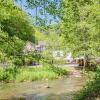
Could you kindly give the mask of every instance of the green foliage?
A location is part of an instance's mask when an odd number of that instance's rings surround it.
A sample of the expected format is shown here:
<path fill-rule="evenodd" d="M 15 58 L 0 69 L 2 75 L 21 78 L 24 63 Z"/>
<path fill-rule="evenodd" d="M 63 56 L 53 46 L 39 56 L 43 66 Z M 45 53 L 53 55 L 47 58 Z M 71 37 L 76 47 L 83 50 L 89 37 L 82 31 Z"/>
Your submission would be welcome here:
<path fill-rule="evenodd" d="M 57 67 L 53 67 L 46 65 L 45 67 L 45 64 L 43 68 L 38 68 L 28 69 L 30 68 L 24 69 L 20 69 L 20 73 L 17 77 L 16 81 L 31 81 L 45 79 L 55 79 L 60 77 L 64 75 L 67 75 L 69 73 L 67 71 Z"/>
<path fill-rule="evenodd" d="M 67 75 L 68 74 L 65 69 L 63 69 L 59 67 L 52 66 L 50 67 L 52 71 L 53 71 L 59 75 L 63 76 L 61 75 Z"/>
<path fill-rule="evenodd" d="M 8 36 L 14 36 L 14 35 L 23 40 L 28 40 L 33 41 L 34 39 L 34 29 L 32 25 L 31 21 L 27 14 L 19 8 L 13 4 L 13 1 L 11 4 L 7 3 L 10 1 L 8 0 L 8 2 L 4 2 L 1 1 L 0 5 L 1 9 L 2 9 L 6 12 L 3 12 L 5 15 L 4 14 L 4 18 L 2 18 L 0 22 L 2 27 L 1 26 L 1 30 L 8 33 Z M 3 15 L 0 14 L 2 17 Z M 2 11 L 0 12 L 2 13 Z"/>
<path fill-rule="evenodd" d="M 66 64 L 67 61 L 63 58 L 61 58 L 57 60 L 57 59 L 54 60 L 54 64 L 61 65 L 62 65 L 62 66 Z"/>
<path fill-rule="evenodd" d="M 69 72 L 64 69 L 56 67 L 51 66 L 46 64 L 47 65 L 42 66 L 44 67 L 32 68 L 22 68 L 14 67 L 6 69 L 0 69 L 0 81 L 10 82 L 11 81 L 23 82 L 24 81 L 31 81 L 45 79 L 55 79 L 68 74 L 68 73 Z"/>
<path fill-rule="evenodd" d="M 33 27 L 31 18 L 23 11 L 18 7 L 15 4 L 14 0 L 7 0 L 6 2 L 1 0 L 0 1 L 0 51 L 8 55 L 5 56 L 14 56 L 17 52 L 17 54 L 19 53 L 20 54 L 23 50 L 24 45 L 25 47 L 25 42 L 28 41 L 34 42 L 35 41 L 34 37 L 35 38 L 34 34 L 35 32 L 34 27 Z"/>
<path fill-rule="evenodd" d="M 16 77 L 16 75 L 18 72 L 18 68 L 16 67 L 12 67 L 7 69 L 0 68 L 0 81 L 11 82 L 9 81 L 14 81 Z"/>
<path fill-rule="evenodd" d="M 55 32 L 53 28 L 53 31 L 52 30 L 49 34 L 49 31 L 47 36 L 45 37 L 47 37 L 46 40 L 48 48 L 48 49 L 53 50 L 59 50 L 63 48 L 63 39 L 60 35 L 59 37 L 59 33 L 58 35 L 56 31 Z"/>
<path fill-rule="evenodd" d="M 17 76 L 16 81 L 20 82 L 27 81 L 32 81 L 44 79 L 48 78 L 49 79 L 55 79 L 59 77 L 58 74 L 52 71 L 39 68 L 36 69 L 38 70 L 34 69 L 28 69 L 22 70 L 20 74 Z"/>
<path fill-rule="evenodd" d="M 19 66 L 23 66 L 24 64 L 23 60 L 20 58 L 15 58 L 13 63 L 15 64 L 13 65 Z"/>
<path fill-rule="evenodd" d="M 60 13 L 61 9 L 59 8 L 62 8 L 62 3 L 61 2 L 63 1 L 55 0 L 26 0 L 27 2 L 28 7 L 36 11 L 34 12 L 36 13 L 35 16 L 33 15 L 35 18 L 36 25 L 40 26 L 44 26 L 48 24 L 48 18 L 49 20 L 48 14 L 52 16 L 55 21 L 57 22 L 57 16 L 61 17 L 59 16 L 61 16 L 61 11 Z M 51 25 L 52 20 L 51 18 L 50 23 Z M 42 16 L 44 17 L 41 17 Z"/>
<path fill-rule="evenodd" d="M 72 52 L 74 52 L 74 54 L 81 54 L 79 53 L 83 54 L 85 53 L 86 55 L 90 54 L 99 55 L 99 51 L 100 47 L 99 49 L 100 41 L 99 43 L 100 35 L 100 24 L 99 26 L 100 20 L 100 11 L 99 13 L 100 7 L 99 0 L 95 1 L 89 0 L 89 2 L 84 0 L 82 1 L 78 0 L 80 1 L 73 1 L 75 0 L 67 1 L 65 0 L 63 1 L 64 5 L 64 11 L 62 21 L 63 19 L 63 23 L 61 27 L 63 29 L 64 39 L 65 37 L 65 42 L 67 46 L 67 47 L 71 48 Z"/>
<path fill-rule="evenodd" d="M 98 69 L 94 78 L 89 81 L 85 87 L 81 90 L 79 94 L 76 95 L 75 100 L 95 100 L 99 95 L 100 97 L 100 69 Z"/>

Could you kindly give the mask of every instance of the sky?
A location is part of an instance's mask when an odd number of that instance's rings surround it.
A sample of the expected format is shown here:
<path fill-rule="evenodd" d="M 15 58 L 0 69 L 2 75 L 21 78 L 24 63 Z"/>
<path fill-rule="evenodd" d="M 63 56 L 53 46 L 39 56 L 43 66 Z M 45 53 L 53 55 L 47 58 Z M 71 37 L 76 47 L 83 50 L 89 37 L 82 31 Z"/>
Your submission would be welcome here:
<path fill-rule="evenodd" d="M 20 3 L 20 0 L 17 2 L 18 7 L 19 6 L 30 15 L 31 15 L 34 20 L 35 23 L 36 14 L 36 10 L 34 9 L 28 9 L 30 8 L 26 7 L 27 5 L 26 0 L 22 0 Z M 47 12 L 46 15 L 47 25 L 51 24 L 55 24 L 59 22 L 59 18 L 57 16 L 55 20 L 54 17 L 55 16 L 49 15 Z M 39 12 L 39 8 L 40 10 L 39 6 L 37 9 L 38 9 L 37 15 L 41 18 L 45 20 L 44 15 L 41 15 Z M 58 1 L 61 2 L 61 0 Z"/>

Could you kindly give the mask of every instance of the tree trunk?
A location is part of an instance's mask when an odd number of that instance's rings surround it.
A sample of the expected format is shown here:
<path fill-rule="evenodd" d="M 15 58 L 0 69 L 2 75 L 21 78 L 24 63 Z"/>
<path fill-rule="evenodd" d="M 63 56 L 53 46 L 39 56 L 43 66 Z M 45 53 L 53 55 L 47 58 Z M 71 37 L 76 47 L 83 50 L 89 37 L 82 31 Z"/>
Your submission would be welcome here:
<path fill-rule="evenodd" d="M 87 56 L 84 52 L 84 60 L 83 69 L 83 73 L 85 70 L 87 66 L 88 68 L 88 61 L 89 63 L 88 54 Z"/>
<path fill-rule="evenodd" d="M 85 72 L 85 69 L 90 67 L 90 60 L 88 55 L 84 54 L 84 64 L 83 69 Z"/>

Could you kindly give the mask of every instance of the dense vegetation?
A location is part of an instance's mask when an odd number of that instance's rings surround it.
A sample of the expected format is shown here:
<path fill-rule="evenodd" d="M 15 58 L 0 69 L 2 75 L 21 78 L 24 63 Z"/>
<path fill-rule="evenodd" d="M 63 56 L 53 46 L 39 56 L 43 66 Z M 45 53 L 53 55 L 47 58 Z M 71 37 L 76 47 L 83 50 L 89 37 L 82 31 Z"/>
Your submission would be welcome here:
<path fill-rule="evenodd" d="M 0 81 L 9 82 L 17 82 L 30 81 L 41 80 L 50 79 L 54 79 L 59 78 L 63 76 L 68 74 L 68 71 L 67 70 L 56 67 L 51 66 L 46 64 L 47 65 L 42 66 L 44 67 L 32 68 L 26 68 L 28 67 L 24 68 L 11 67 L 7 69 L 0 68 Z"/>
<path fill-rule="evenodd" d="M 33 23 L 32 18 L 24 11 L 19 7 L 17 6 L 15 1 L 13 0 L 8 0 L 7 2 L 0 0 L 0 62 L 2 66 L 1 65 L 0 72 L 0 81 L 10 82 L 17 81 L 31 81 L 40 79 L 44 79 L 46 78 L 51 79 L 58 78 L 68 73 L 66 72 L 68 71 L 59 68 L 57 67 L 53 67 L 53 65 L 51 66 L 50 64 L 48 65 L 49 60 L 45 59 L 46 58 L 40 59 L 42 58 L 40 54 L 35 54 L 37 53 L 33 51 L 25 54 L 24 51 L 26 44 L 28 41 L 32 43 L 37 43 L 37 41 L 42 40 L 47 40 L 48 36 L 45 36 L 39 32 L 41 28 L 34 26 Z M 34 61 L 36 62 L 40 61 L 38 60 L 41 60 L 43 64 L 44 60 L 45 60 L 47 64 L 41 68 L 28 68 L 25 66 L 31 65 Z M 6 63 L 7 65 L 7 66 L 5 65 Z M 6 68 L 7 67 L 9 68 Z"/>
<path fill-rule="evenodd" d="M 2 2 L 4 1 L 0 0 L 0 58 L 1 62 L 6 61 L 6 62 L 10 61 L 8 62 L 13 62 L 13 60 L 17 54 L 18 55 L 21 55 L 23 51 L 23 49 L 25 45 L 26 41 L 30 41 L 35 42 L 34 39 L 34 35 L 35 33 L 34 28 L 31 21 L 30 17 L 23 11 L 18 7 L 15 4 L 14 6 L 14 2 L 13 0 L 9 0 L 6 2 Z M 17 56 L 18 60 L 20 58 Z"/>
<path fill-rule="evenodd" d="M 100 64 L 100 61 L 98 63 L 95 59 L 99 58 L 100 59 L 100 0 L 46 0 L 25 0 L 26 2 L 27 8 L 34 10 L 34 8 L 36 13 L 34 17 L 35 19 L 34 23 L 31 16 L 19 6 L 18 8 L 17 4 L 19 0 L 0 0 L 0 62 L 4 64 L 6 63 L 10 63 L 9 67 L 12 67 L 10 68 L 0 68 L 0 80 L 8 82 L 13 81 L 31 81 L 39 79 L 43 79 L 47 78 L 51 79 L 58 78 L 68 73 L 64 70 L 60 68 L 56 67 L 53 66 L 53 57 L 52 59 L 51 51 L 59 49 L 59 50 L 64 49 L 66 52 L 66 48 L 68 48 L 68 50 L 72 52 L 73 56 L 76 57 L 83 56 L 84 58 L 84 64 L 83 68 L 84 70 L 88 68 L 90 69 L 88 70 L 95 69 L 96 73 L 96 74 L 92 81 L 89 81 L 89 82 L 85 88 L 81 91 L 77 97 L 77 100 L 86 100 L 93 99 L 99 96 L 100 94 L 100 68 L 97 68 L 98 64 Z M 28 52 L 26 55 L 23 51 L 25 46 L 28 41 L 35 44 L 41 40 L 45 40 L 48 44 L 48 50 L 39 54 L 35 52 Z M 46 65 L 45 65 L 41 68 L 26 68 L 25 65 L 27 65 L 33 62 L 33 61 L 42 62 L 42 65 L 45 61 Z M 53 18 L 49 19 L 50 23 L 49 23 L 47 19 L 48 16 Z M 52 20 L 56 20 L 56 24 L 52 23 L 51 19 Z M 39 11 L 38 13 L 38 9 L 40 9 Z M 90 60 L 92 59 L 93 61 Z"/>
<path fill-rule="evenodd" d="M 98 0 L 82 0 L 84 1 L 78 0 L 79 1 L 71 0 L 63 0 L 64 2 L 64 10 L 62 18 L 63 19 L 63 23 L 61 27 L 64 33 L 65 41 L 65 42 L 69 48 L 70 47 L 74 54 L 77 55 L 83 55 L 84 57 L 84 67 L 82 68 L 90 68 L 90 71 L 95 65 L 95 69 L 99 63 L 97 65 L 95 59 L 93 59 L 92 66 L 90 62 L 91 62 L 90 58 L 96 58 L 100 56 L 100 11 L 99 13 L 100 7 L 100 1 Z M 85 88 L 80 92 L 77 98 L 77 100 L 93 100 L 100 95 L 100 82 L 98 82 L 100 79 L 100 73 L 98 68 L 95 77 L 91 80 L 93 81 L 89 81 Z"/>
<path fill-rule="evenodd" d="M 75 100 L 96 100 L 100 98 L 100 67 L 96 72 L 95 76 L 90 80 L 89 81 L 85 87 L 80 91 L 78 92 L 80 93 L 75 96 Z"/>
<path fill-rule="evenodd" d="M 68 47 L 70 47 L 75 55 L 83 55 L 85 58 L 85 66 L 90 66 L 86 63 L 89 59 L 88 58 L 92 56 L 95 57 L 99 57 L 100 53 L 99 50 L 100 52 L 100 24 L 99 26 L 100 20 L 100 11 L 99 13 L 100 7 L 99 0 L 90 0 L 84 1 L 86 0 L 80 1 L 82 0 L 77 1 L 71 0 L 72 1 L 67 0 L 69 1 L 64 1 L 64 14 L 62 20 L 63 18 L 63 22 L 62 26 L 64 34 L 65 39 L 66 37 L 65 42 L 67 43 Z"/>

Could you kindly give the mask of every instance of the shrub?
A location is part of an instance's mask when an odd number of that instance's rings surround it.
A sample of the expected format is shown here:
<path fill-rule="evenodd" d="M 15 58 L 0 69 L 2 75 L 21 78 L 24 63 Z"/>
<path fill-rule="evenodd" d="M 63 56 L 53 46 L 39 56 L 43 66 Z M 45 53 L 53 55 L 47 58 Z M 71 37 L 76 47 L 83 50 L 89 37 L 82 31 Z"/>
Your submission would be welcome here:
<path fill-rule="evenodd" d="M 5 82 L 14 81 L 16 77 L 16 76 L 18 73 L 18 68 L 14 67 L 10 67 L 10 68 L 3 69 L 2 67 L 0 70 L 0 81 L 7 81 Z"/>
<path fill-rule="evenodd" d="M 18 66 L 22 66 L 23 64 L 23 60 L 21 58 L 18 58 L 14 59 L 14 65 Z"/>
<path fill-rule="evenodd" d="M 80 93 L 75 96 L 75 100 L 95 100 L 96 97 L 100 96 L 100 69 L 97 69 L 97 70 L 96 74 L 94 78 L 88 82 L 84 89 L 81 90 Z"/>

